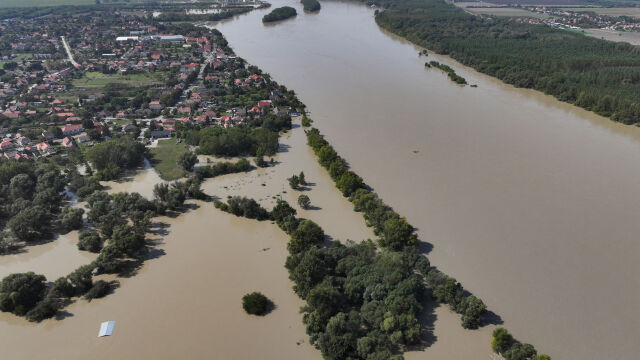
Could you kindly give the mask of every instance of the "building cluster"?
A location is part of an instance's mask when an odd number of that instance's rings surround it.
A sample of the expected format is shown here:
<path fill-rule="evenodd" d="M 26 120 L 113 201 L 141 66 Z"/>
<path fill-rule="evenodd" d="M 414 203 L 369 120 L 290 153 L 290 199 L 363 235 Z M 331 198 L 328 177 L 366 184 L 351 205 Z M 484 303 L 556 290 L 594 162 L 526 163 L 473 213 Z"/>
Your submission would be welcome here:
<path fill-rule="evenodd" d="M 154 139 L 172 137 L 179 129 L 208 126 L 228 128 L 256 121 L 267 114 L 274 116 L 296 115 L 294 110 L 277 106 L 286 96 L 256 69 L 250 68 L 223 45 L 218 33 L 205 30 L 176 34 L 176 28 L 163 27 L 143 16 L 116 13 L 111 16 L 91 15 L 66 18 L 53 16 L 34 20 L 6 20 L 0 23 L 0 153 L 6 159 L 24 160 L 50 156 L 69 148 L 90 146 L 120 134 L 131 134 L 146 143 Z M 93 83 L 85 87 L 81 85 L 95 77 L 115 80 Z M 69 46 L 72 60 L 67 54 L 62 41 L 63 36 Z M 143 85 L 135 76 L 148 80 Z M 78 66 L 72 66 L 73 59 Z"/>
<path fill-rule="evenodd" d="M 584 28 L 594 28 L 623 31 L 640 31 L 640 19 L 632 17 L 620 17 L 601 15 L 588 11 L 588 7 L 583 11 L 572 11 L 560 8 L 539 6 L 522 6 L 518 7 L 535 13 L 547 15 L 546 19 L 530 18 L 518 18 L 517 21 L 533 24 L 545 24 L 549 26 L 561 28 L 567 28 L 577 30 Z"/>

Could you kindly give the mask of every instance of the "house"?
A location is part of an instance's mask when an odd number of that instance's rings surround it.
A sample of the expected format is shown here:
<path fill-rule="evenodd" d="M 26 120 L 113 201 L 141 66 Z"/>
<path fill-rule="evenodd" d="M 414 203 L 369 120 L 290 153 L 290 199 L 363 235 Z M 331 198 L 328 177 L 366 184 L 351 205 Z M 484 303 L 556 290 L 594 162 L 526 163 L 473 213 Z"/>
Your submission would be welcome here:
<path fill-rule="evenodd" d="M 81 143 L 89 142 L 91 139 L 88 135 L 84 134 L 86 135 L 82 135 L 77 138 L 77 140 Z"/>
<path fill-rule="evenodd" d="M 23 147 L 28 145 L 31 144 L 31 140 L 29 138 L 22 136 L 17 139 L 18 144 Z"/>
<path fill-rule="evenodd" d="M 69 148 L 74 146 L 73 139 L 69 137 L 65 137 L 62 142 L 65 147 Z"/>
<path fill-rule="evenodd" d="M 36 147 L 38 151 L 43 152 L 47 152 L 51 147 L 48 143 L 44 142 L 42 142 L 38 144 L 37 143 Z"/>
<path fill-rule="evenodd" d="M 6 110 L 1 114 L 9 118 L 15 119 L 16 118 L 19 116 L 19 112 L 16 111 Z"/>
<path fill-rule="evenodd" d="M 43 130 L 42 135 L 46 141 L 54 139 L 54 134 L 48 131 L 44 131 Z"/>
<path fill-rule="evenodd" d="M 157 131 L 152 131 L 150 135 L 151 135 L 151 138 L 159 139 L 160 138 L 170 138 L 172 134 L 172 131 L 168 130 L 159 130 Z"/>
<path fill-rule="evenodd" d="M 11 140 L 12 139 L 4 138 L 0 144 L 0 150 L 1 150 L 5 151 L 13 148 L 14 146 Z"/>
<path fill-rule="evenodd" d="M 126 132 L 133 131 L 137 130 L 138 129 L 136 125 L 131 124 L 127 124 L 122 127 L 122 131 Z"/>
<path fill-rule="evenodd" d="M 263 107 L 270 107 L 272 103 L 272 101 L 270 100 L 261 100 L 263 101 L 259 101 L 258 106 L 262 108 Z"/>
<path fill-rule="evenodd" d="M 149 104 L 149 108 L 152 110 L 162 110 L 163 107 L 162 106 L 159 101 L 151 101 Z"/>
<path fill-rule="evenodd" d="M 68 136 L 69 135 L 73 135 L 81 132 L 85 130 L 84 129 L 82 125 L 78 124 L 72 124 L 70 125 L 66 125 L 63 129 L 62 131 L 64 135 Z"/>
<path fill-rule="evenodd" d="M 175 125 L 175 120 L 173 119 L 164 119 L 162 122 L 162 126 L 164 127 L 168 127 L 168 128 L 176 126 Z"/>

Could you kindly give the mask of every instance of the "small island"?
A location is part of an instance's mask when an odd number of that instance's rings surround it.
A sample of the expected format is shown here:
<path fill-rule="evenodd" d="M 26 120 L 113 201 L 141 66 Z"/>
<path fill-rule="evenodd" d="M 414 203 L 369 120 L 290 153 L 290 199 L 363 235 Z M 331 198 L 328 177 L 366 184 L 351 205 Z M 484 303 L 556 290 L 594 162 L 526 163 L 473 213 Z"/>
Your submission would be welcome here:
<path fill-rule="evenodd" d="M 297 11 L 293 8 L 288 6 L 283 6 L 285 7 L 280 7 L 275 9 L 268 14 L 263 17 L 262 21 L 265 23 L 277 21 L 287 19 L 297 15 Z"/>
<path fill-rule="evenodd" d="M 318 0 L 302 0 L 300 1 L 303 5 L 303 7 L 305 11 L 314 12 L 316 12 L 320 10 L 321 6 Z"/>

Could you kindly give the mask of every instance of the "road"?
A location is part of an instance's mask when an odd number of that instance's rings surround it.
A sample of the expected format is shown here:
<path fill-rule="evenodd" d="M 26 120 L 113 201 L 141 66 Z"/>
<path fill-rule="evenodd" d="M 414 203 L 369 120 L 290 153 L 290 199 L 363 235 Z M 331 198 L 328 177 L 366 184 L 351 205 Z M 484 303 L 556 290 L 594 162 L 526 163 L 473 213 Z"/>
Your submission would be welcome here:
<path fill-rule="evenodd" d="M 68 56 L 69 60 L 74 67 L 79 67 L 80 65 L 74 60 L 72 55 L 68 44 L 64 36 L 61 36 L 62 42 Z"/>

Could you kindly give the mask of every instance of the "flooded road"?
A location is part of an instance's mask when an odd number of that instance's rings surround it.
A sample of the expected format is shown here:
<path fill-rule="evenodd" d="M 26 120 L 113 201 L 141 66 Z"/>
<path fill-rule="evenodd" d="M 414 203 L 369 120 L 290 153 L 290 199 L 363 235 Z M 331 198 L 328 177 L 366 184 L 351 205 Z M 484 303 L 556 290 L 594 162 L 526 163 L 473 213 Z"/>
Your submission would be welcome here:
<path fill-rule="evenodd" d="M 634 359 L 640 348 L 633 334 L 640 333 L 640 242 L 640 223 L 636 219 L 640 211 L 640 161 L 640 133 L 637 128 L 624 126 L 533 91 L 516 89 L 439 56 L 418 57 L 418 48 L 376 27 L 372 10 L 358 3 L 325 1 L 319 14 L 305 14 L 295 1 L 273 1 L 274 6 L 291 5 L 299 10 L 298 16 L 267 27 L 259 21 L 266 11 L 257 11 L 217 25 L 239 56 L 269 72 L 275 80 L 296 91 L 308 106 L 314 121 L 340 154 L 392 206 L 418 228 L 421 239 L 432 244 L 431 261 L 485 301 L 517 338 L 535 344 L 538 349 L 558 359 L 581 359 L 589 358 Z M 439 69 L 424 69 L 424 62 L 434 60 L 446 63 L 478 88 L 456 86 Z"/>

